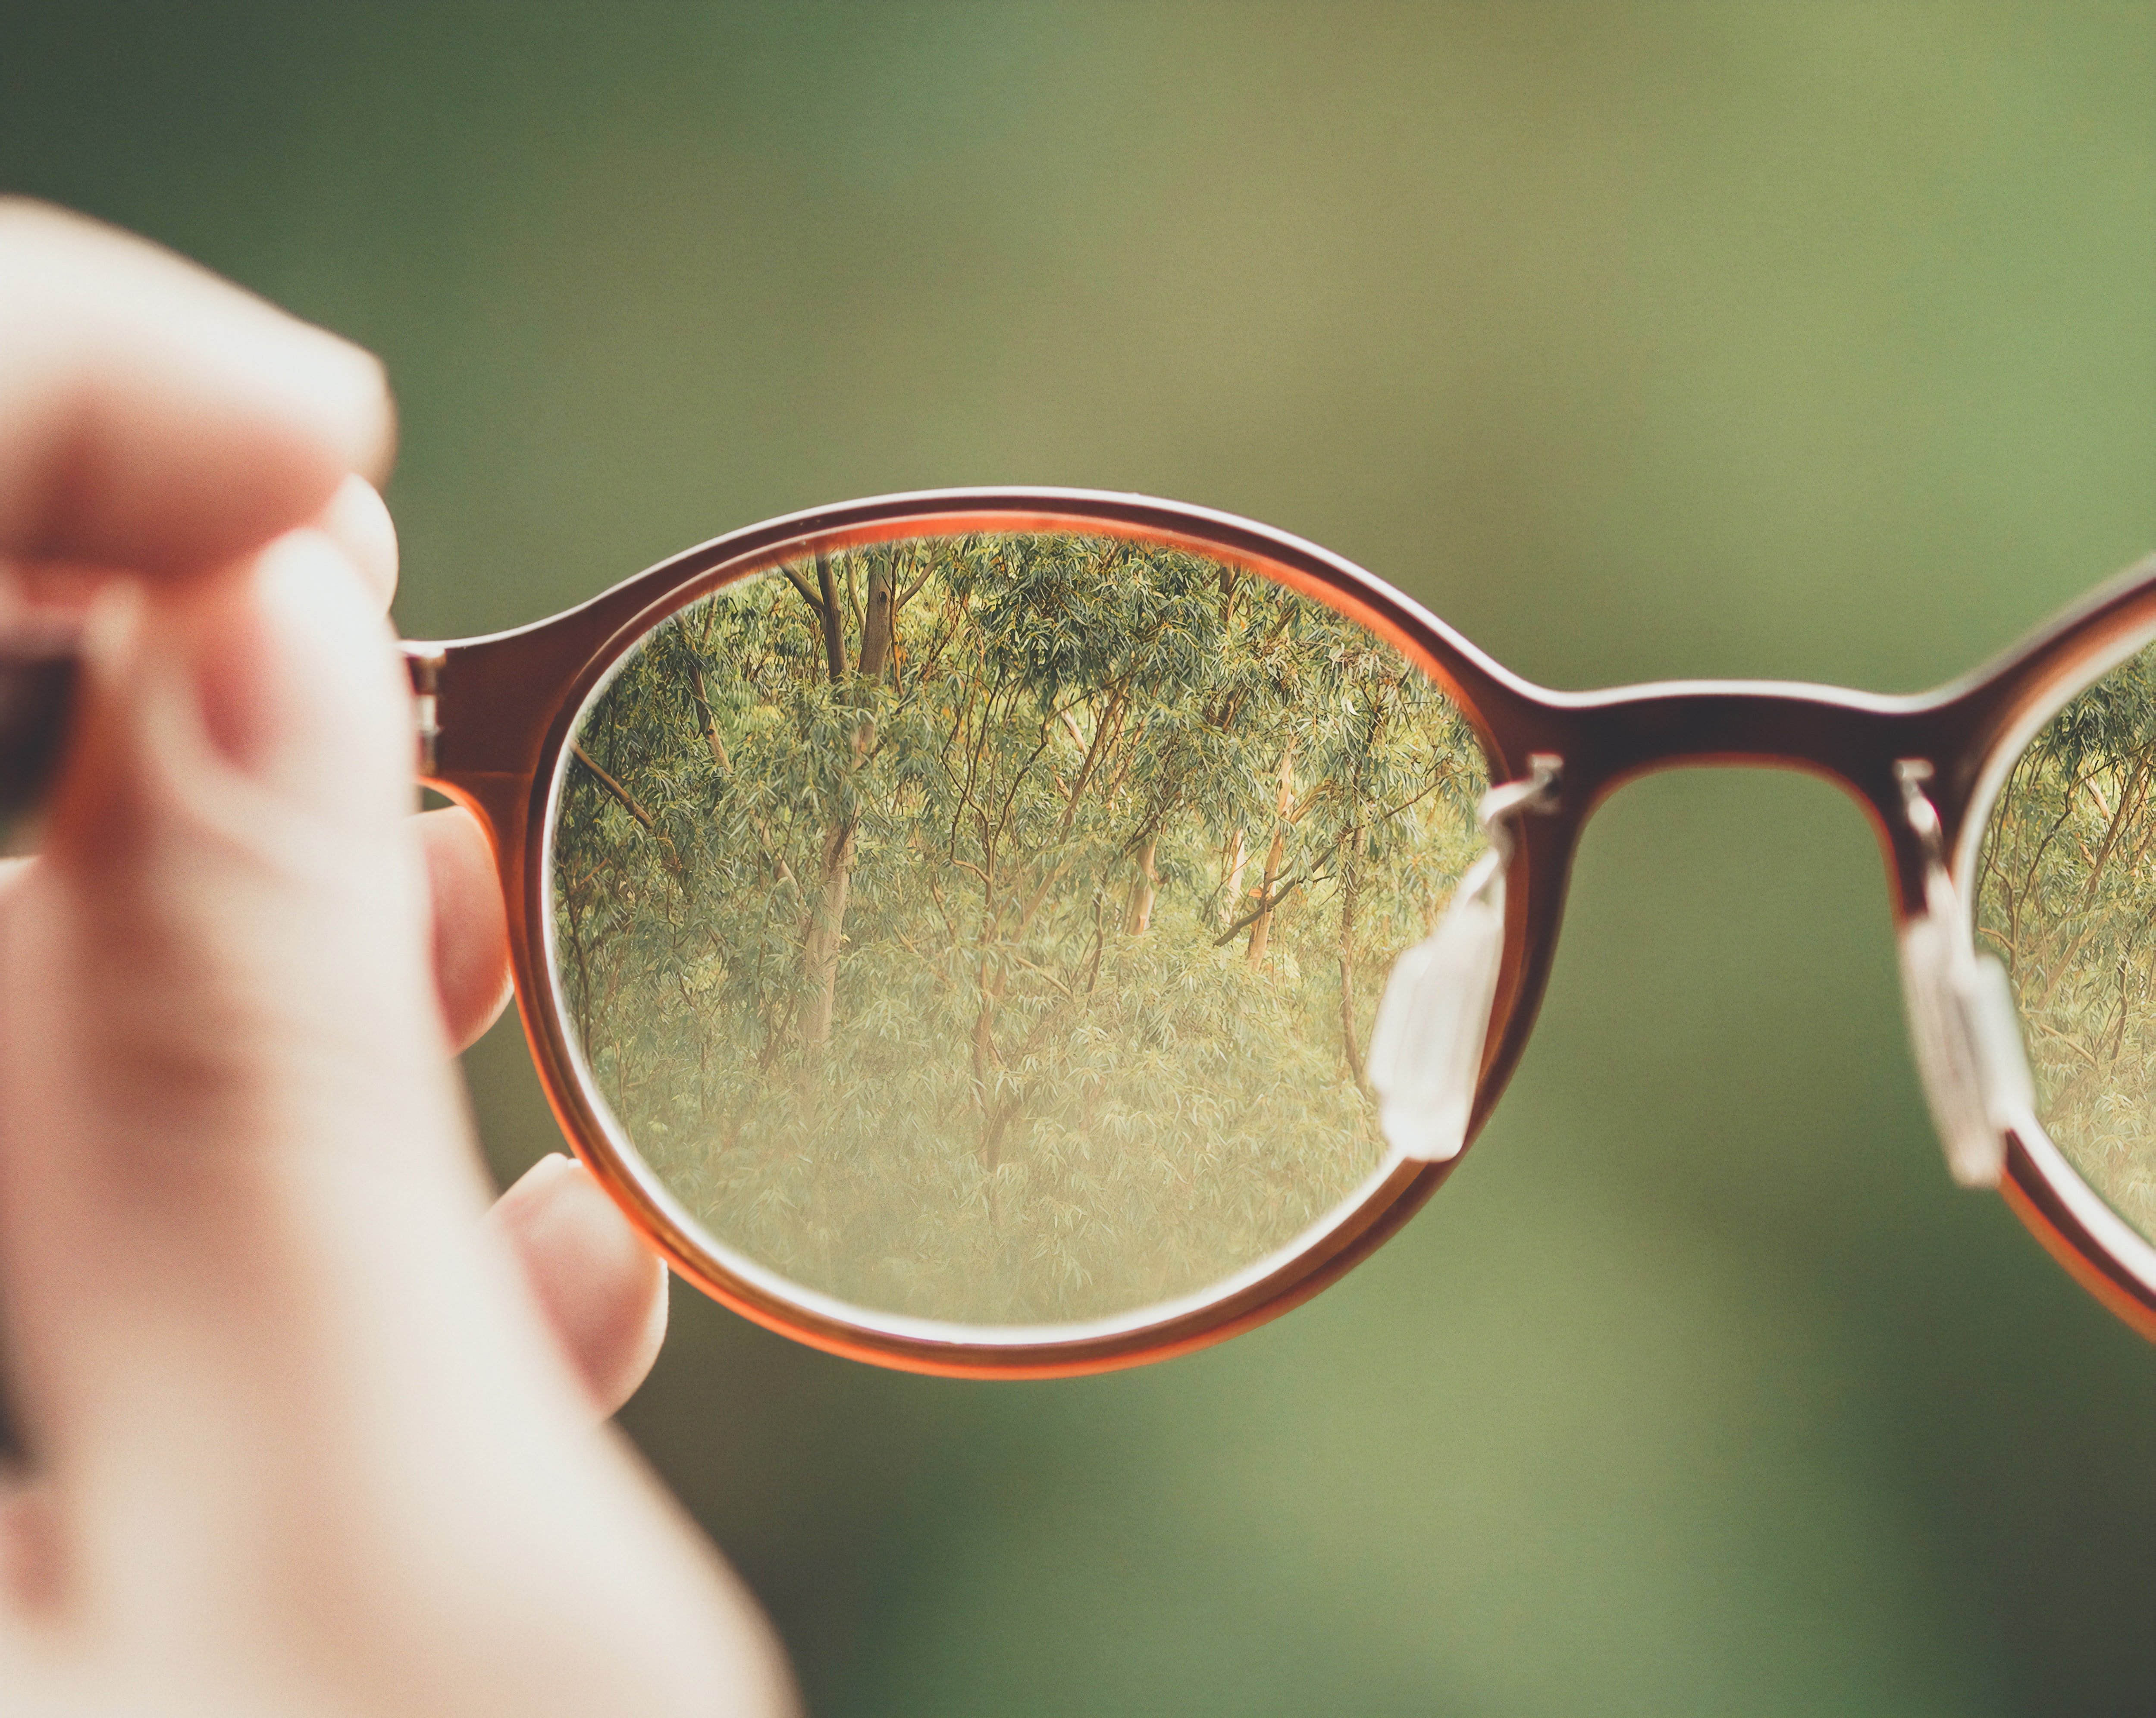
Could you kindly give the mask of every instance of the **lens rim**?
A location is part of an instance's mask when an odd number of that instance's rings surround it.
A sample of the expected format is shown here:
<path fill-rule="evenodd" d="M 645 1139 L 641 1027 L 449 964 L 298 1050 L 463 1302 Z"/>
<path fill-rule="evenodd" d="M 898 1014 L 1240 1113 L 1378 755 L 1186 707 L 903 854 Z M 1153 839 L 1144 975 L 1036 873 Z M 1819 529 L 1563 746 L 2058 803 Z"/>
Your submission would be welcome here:
<path fill-rule="evenodd" d="M 1410 599 L 1342 559 L 1282 532 L 1198 507 L 1091 491 L 952 490 L 874 499 L 767 521 L 675 556 L 567 614 L 516 632 L 429 649 L 438 657 L 434 785 L 475 807 L 494 832 L 511 916 L 519 1006 L 549 1102 L 579 1155 L 670 1265 L 707 1294 L 765 1326 L 827 1351 L 909 1370 L 962 1376 L 1061 1376 L 1136 1364 L 1212 1343 L 1278 1315 L 1324 1287 L 1378 1244 L 1449 1177 L 1456 1163 L 1388 1162 L 1334 1212 L 1280 1250 L 1204 1292 L 1121 1317 L 1061 1326 L 993 1328 L 948 1324 L 854 1306 L 793 1285 L 709 1239 L 644 1164 L 598 1096 L 573 1039 L 551 955 L 550 864 L 553 811 L 576 723 L 617 666 L 663 618 L 729 583 L 806 556 L 892 538 L 964 531 L 1073 530 L 1172 543 L 1279 581 L 1387 638 L 1443 686 L 1479 737 L 1493 781 L 1518 772 L 1540 731 L 1521 719 L 1523 687 Z M 1527 853 L 1508 896 L 1507 946 L 1470 1140 L 1515 1064 L 1546 970 L 1549 936 L 1537 931 L 1563 874 Z M 531 710 L 531 688 L 549 680 L 558 690 L 542 714 Z"/>

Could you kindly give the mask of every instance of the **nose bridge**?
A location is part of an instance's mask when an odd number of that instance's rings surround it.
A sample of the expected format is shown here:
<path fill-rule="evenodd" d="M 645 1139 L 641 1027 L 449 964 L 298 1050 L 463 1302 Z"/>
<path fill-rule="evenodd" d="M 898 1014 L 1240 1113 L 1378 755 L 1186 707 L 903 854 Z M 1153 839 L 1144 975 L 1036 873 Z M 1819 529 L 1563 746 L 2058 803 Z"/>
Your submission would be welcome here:
<path fill-rule="evenodd" d="M 1912 911 L 1922 902 L 1923 855 L 1901 813 L 1902 790 L 1894 772 L 1897 761 L 1913 757 L 1946 762 L 1948 729 L 1940 707 L 1928 700 L 1892 698 L 1800 685 L 1766 682 L 1697 682 L 1628 688 L 1562 699 L 1565 792 L 1573 818 L 1583 821 L 1600 802 L 1628 780 L 1670 768 L 1722 765 L 1791 768 L 1821 777 L 1844 789 L 1866 810 L 1897 885 L 1901 912 Z M 1966 804 L 1958 779 L 1943 781 L 1942 814 L 1956 825 Z"/>

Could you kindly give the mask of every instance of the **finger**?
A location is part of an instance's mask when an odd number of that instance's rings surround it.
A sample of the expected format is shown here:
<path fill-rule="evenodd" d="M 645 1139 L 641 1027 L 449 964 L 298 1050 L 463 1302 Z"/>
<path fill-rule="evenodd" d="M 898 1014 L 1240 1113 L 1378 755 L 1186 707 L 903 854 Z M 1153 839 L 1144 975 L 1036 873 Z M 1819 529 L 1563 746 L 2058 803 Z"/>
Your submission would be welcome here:
<path fill-rule="evenodd" d="M 0 639 L 54 621 L 78 621 L 102 587 L 117 576 L 109 566 L 80 561 L 28 560 L 0 556 Z M 395 593 L 398 575 L 398 551 L 393 523 L 378 493 L 365 478 L 348 474 L 308 523 L 336 544 L 386 610 Z"/>
<path fill-rule="evenodd" d="M 542 1158 L 498 1200 L 487 1220 L 511 1244 L 551 1330 L 599 1416 L 611 1415 L 625 1402 L 646 1377 L 662 1346 L 668 1316 L 666 1272 L 583 1165 L 565 1156 L 557 1153 Z"/>
<path fill-rule="evenodd" d="M 459 1053 L 478 1040 L 498 1019 L 514 992 L 507 934 L 506 909 L 490 845 L 476 819 L 462 808 L 451 807 L 418 814 L 411 823 L 427 870 L 433 906 L 434 973 L 443 1018 L 450 1045 Z M 0 899 L 3 899 L 33 862 L 26 857 L 0 858 Z"/>
<path fill-rule="evenodd" d="M 456 1049 L 466 1049 L 495 1023 L 512 994 L 506 905 L 490 844 L 476 818 L 459 807 L 421 813 L 411 821 L 426 864 L 433 906 L 434 972 L 448 1036 Z"/>
<path fill-rule="evenodd" d="M 110 1428 L 116 1411 L 151 1413 L 137 1298 L 162 1296 L 171 1351 L 218 1349 L 249 1311 L 244 1279 L 298 1240 L 302 1214 L 287 1181 L 398 1163 L 417 1210 L 436 1196 L 461 1139 L 427 949 L 423 869 L 408 831 L 409 697 L 388 633 L 362 581 L 325 536 L 305 531 L 230 572 L 152 593 L 122 585 L 102 597 L 86 631 L 74 732 L 39 857 L 0 903 L 0 1310 L 9 1320 L 23 1433 L 43 1455 L 74 1426 Z M 244 1246 L 210 1241 L 253 1205 Z"/>
<path fill-rule="evenodd" d="M 0 199 L 0 556 L 121 567 L 151 572 L 197 569 L 223 562 L 315 515 L 352 471 L 379 475 L 388 462 L 393 434 L 386 384 L 374 358 L 151 244 L 40 204 Z"/>

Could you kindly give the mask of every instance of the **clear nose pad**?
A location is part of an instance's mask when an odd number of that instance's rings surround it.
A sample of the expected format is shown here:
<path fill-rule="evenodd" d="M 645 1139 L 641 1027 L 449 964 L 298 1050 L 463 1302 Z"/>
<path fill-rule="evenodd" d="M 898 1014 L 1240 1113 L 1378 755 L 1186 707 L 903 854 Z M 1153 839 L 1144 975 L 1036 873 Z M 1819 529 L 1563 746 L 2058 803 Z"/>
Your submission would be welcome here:
<path fill-rule="evenodd" d="M 1432 935 L 1404 952 L 1394 964 L 1376 1016 L 1367 1064 L 1368 1078 L 1380 1099 L 1380 1125 L 1389 1143 L 1407 1157 L 1424 1161 L 1450 1160 L 1463 1148 L 1501 962 L 1503 942 L 1506 858 L 1493 848 L 1469 869 Z"/>
<path fill-rule="evenodd" d="M 1509 823 L 1521 813 L 1554 804 L 1560 760 L 1540 754 L 1530 758 L 1530 777 L 1491 789 L 1477 809 L 1491 847 L 1465 874 L 1434 931 L 1396 960 L 1376 1013 L 1366 1064 L 1367 1076 L 1380 1100 L 1380 1125 L 1388 1143 L 1408 1159 L 1445 1162 L 1464 1147 L 1501 967 L 1504 937 L 1506 877 L 1516 844 Z"/>
<path fill-rule="evenodd" d="M 1966 915 L 1943 862 L 1938 814 L 1920 787 L 1931 771 L 1922 761 L 1908 760 L 1897 765 L 1910 824 L 1924 843 L 1928 859 L 1925 910 L 1906 924 L 1900 939 L 1904 992 L 1912 1045 L 1932 1115 L 1954 1180 L 1969 1187 L 1996 1187 L 2005 1167 L 2006 1131 L 2032 1115 L 2035 1093 L 2006 969 L 1997 959 L 1974 950 Z"/>

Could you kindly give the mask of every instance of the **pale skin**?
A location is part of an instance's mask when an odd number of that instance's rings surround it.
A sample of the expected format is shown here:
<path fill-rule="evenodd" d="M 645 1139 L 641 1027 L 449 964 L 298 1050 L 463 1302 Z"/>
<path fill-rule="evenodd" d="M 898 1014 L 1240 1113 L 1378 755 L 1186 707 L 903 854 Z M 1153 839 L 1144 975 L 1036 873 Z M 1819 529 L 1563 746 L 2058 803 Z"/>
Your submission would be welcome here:
<path fill-rule="evenodd" d="M 413 816 L 409 693 L 383 613 L 396 578 L 395 538 L 374 489 L 391 453 L 388 396 L 374 360 L 150 246 L 39 206 L 0 201 L 0 582 L 90 602 L 82 692 L 40 853 L 0 876 L 0 1364 L 28 1459 L 0 1481 L 0 1714 L 436 1715 L 790 1714 L 795 1697 L 761 1613 L 604 1419 L 645 1375 L 665 1330 L 665 1274 L 580 1167 L 548 1158 L 491 1208 L 451 1058 L 497 1015 L 508 993 L 504 913 L 482 834 L 461 811 Z"/>

